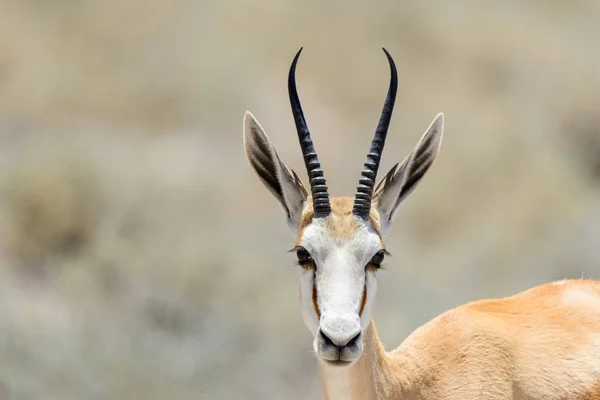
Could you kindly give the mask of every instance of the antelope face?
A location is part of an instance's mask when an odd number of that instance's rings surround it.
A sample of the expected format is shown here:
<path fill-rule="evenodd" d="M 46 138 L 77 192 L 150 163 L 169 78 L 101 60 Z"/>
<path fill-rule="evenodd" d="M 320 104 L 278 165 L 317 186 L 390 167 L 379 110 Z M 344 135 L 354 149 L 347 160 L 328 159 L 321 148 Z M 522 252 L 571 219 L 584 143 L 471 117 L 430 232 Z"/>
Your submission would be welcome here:
<path fill-rule="evenodd" d="M 377 286 L 377 273 L 387 253 L 375 223 L 376 215 L 366 221 L 352 213 L 353 198 L 333 198 L 331 202 L 331 214 L 324 218 L 313 218 L 312 210 L 307 211 L 301 220 L 310 222 L 300 232 L 295 250 L 300 270 L 300 292 L 303 319 L 315 337 L 313 345 L 316 355 L 323 361 L 331 365 L 347 365 L 358 359 L 362 351 L 362 332 L 370 323 L 372 306 Z"/>
<path fill-rule="evenodd" d="M 278 201 L 285 213 L 288 226 L 296 238 L 295 252 L 300 270 L 300 293 L 303 319 L 314 336 L 314 349 L 319 360 L 330 365 L 349 366 L 361 356 L 363 347 L 362 334 L 371 321 L 371 311 L 377 285 L 377 273 L 387 253 L 383 241 L 400 204 L 415 188 L 437 157 L 443 135 L 443 114 L 438 114 L 404 162 L 396 164 L 376 185 L 375 181 L 394 105 L 397 87 L 397 72 L 391 56 L 384 48 L 391 70 L 391 80 L 381 117 L 369 150 L 354 198 L 330 198 L 323 173 L 302 110 L 295 85 L 295 69 L 301 50 L 296 55 L 289 71 L 288 86 L 291 106 L 310 182 L 310 195 L 294 171 L 280 158 L 265 132 L 255 118 L 247 111 L 244 120 L 244 142 L 247 158 L 262 182 Z"/>

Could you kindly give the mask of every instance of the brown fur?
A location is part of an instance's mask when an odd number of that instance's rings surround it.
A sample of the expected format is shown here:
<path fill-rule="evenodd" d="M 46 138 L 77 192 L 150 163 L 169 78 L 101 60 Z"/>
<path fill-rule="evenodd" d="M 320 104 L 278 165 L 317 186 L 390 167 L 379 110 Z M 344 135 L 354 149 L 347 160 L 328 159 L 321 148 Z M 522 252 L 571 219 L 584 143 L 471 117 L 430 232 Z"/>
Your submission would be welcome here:
<path fill-rule="evenodd" d="M 353 235 L 359 225 L 355 218 L 350 218 L 354 202 L 354 198 L 350 197 L 337 197 L 330 200 L 331 210 L 331 214 L 327 219 L 327 228 L 329 233 L 334 237 L 341 240 L 346 239 Z M 312 221 L 314 216 L 314 212 L 312 207 L 312 203 L 309 197 L 307 206 L 300 219 L 299 231 L 296 243 L 299 244 L 304 230 Z M 380 230 L 380 217 L 374 205 L 371 210 L 369 218 L 372 226 L 379 236 L 382 244 L 382 248 L 385 248 Z"/>
<path fill-rule="evenodd" d="M 416 330 L 396 349 L 385 353 L 372 323 L 364 334 L 364 354 L 350 369 L 351 399 L 398 399 L 447 400 L 451 399 L 554 400 L 600 400 L 600 282 L 585 280 L 573 280 L 542 285 L 504 299 L 485 300 L 469 303 L 444 313 Z M 327 375 L 322 368 L 322 380 L 327 381 Z M 325 399 L 329 398 L 325 381 L 324 387 Z"/>
<path fill-rule="evenodd" d="M 600 379 L 598 379 L 591 387 L 590 389 L 585 392 L 585 393 L 578 397 L 573 397 L 572 400 L 599 400 L 600 398 Z"/>
<path fill-rule="evenodd" d="M 386 352 L 380 342 L 373 321 L 364 333 L 364 352 L 357 362 L 348 368 L 351 400 L 418 400 L 482 399 L 491 400 L 600 400 L 600 282 L 584 280 L 571 280 L 542 285 L 503 299 L 490 299 L 468 303 L 442 314 L 417 329 L 395 350 Z M 359 222 L 351 217 L 353 198 L 332 198 L 331 203 L 332 213 L 327 220 L 327 229 L 332 236 L 342 239 L 350 237 L 357 228 Z M 321 376 L 325 399 L 336 399 L 334 382 L 329 382 L 327 368 L 321 366 Z M 313 213 L 310 205 L 301 217 L 298 243 L 305 228 L 312 222 Z M 374 207 L 370 215 L 370 222 L 381 238 L 378 213 Z M 360 314 L 367 298 L 365 287 Z M 313 305 L 318 294 L 313 288 Z"/>

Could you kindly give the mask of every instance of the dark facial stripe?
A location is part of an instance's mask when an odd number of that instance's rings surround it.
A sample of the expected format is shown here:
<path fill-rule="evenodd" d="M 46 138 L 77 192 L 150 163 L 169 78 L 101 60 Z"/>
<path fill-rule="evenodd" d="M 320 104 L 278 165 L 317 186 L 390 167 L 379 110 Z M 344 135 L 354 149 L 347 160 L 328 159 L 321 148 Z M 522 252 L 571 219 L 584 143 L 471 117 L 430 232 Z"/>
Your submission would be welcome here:
<path fill-rule="evenodd" d="M 315 278 L 313 282 L 312 299 L 313 307 L 317 316 L 318 319 L 320 319 L 320 311 L 318 305 L 318 297 L 316 284 L 316 280 Z"/>
<path fill-rule="evenodd" d="M 363 290 L 362 299 L 361 305 L 359 313 L 359 317 L 362 317 L 363 312 L 366 304 L 367 296 L 367 289 L 366 282 L 365 282 Z"/>

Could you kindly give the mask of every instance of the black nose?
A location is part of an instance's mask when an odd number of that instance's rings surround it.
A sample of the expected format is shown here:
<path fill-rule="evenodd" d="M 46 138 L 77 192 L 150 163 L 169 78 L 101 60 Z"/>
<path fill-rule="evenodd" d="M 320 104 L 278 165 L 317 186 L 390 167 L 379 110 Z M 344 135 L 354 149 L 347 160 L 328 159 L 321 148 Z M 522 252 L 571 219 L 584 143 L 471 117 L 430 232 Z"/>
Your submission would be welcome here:
<path fill-rule="evenodd" d="M 326 345 L 335 347 L 341 349 L 345 347 L 349 347 L 355 345 L 361 335 L 360 331 L 355 335 L 347 339 L 338 339 L 334 340 L 328 336 L 319 328 L 319 334 Z"/>

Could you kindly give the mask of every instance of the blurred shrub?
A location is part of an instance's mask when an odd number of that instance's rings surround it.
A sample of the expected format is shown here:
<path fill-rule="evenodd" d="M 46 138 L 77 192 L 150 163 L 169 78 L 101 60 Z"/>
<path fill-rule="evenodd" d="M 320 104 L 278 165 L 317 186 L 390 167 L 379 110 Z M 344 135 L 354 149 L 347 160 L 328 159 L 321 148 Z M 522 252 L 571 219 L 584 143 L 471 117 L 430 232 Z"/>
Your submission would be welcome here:
<path fill-rule="evenodd" d="M 600 183 L 600 116 L 596 112 L 580 110 L 566 117 L 562 127 L 564 138 L 568 144 L 573 157 L 571 159 L 576 161 L 577 165 L 586 177 L 596 183 Z"/>
<path fill-rule="evenodd" d="M 65 154 L 24 154 L 5 174 L 0 190 L 0 194 L 5 204 L 4 210 L 3 227 L 5 238 L 6 253 L 16 259 L 20 265 L 36 269 L 54 257 L 63 257 L 77 253 L 90 241 L 100 209 L 100 183 L 95 170 L 76 152 L 64 149 Z"/>

